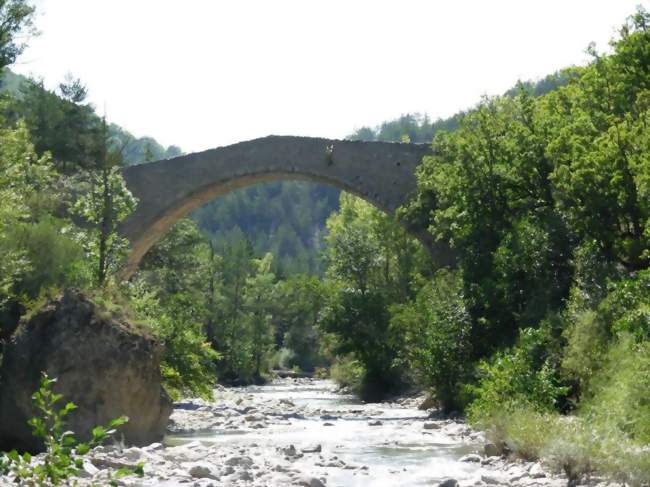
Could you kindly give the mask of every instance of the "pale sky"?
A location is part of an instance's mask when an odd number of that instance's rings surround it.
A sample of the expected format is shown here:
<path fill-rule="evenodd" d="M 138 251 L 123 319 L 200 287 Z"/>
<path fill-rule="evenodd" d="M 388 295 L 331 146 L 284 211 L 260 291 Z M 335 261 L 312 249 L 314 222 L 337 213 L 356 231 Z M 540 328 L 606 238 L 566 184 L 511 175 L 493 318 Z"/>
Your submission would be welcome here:
<path fill-rule="evenodd" d="M 650 0 L 392 0 L 223 0 L 36 0 L 40 35 L 12 68 L 18 72 L 44 78 L 47 87 L 55 87 L 69 71 L 88 85 L 91 102 L 115 122 L 138 136 L 151 135 L 165 145 L 176 144 L 188 153 L 272 134 L 342 138 L 362 125 L 375 125 L 408 112 L 427 112 L 432 118 L 445 117 L 475 104 L 482 94 L 501 94 L 519 79 L 536 79 L 568 65 L 586 63 L 585 47 L 593 40 L 602 50 L 626 17 L 639 5 L 649 8 Z"/>

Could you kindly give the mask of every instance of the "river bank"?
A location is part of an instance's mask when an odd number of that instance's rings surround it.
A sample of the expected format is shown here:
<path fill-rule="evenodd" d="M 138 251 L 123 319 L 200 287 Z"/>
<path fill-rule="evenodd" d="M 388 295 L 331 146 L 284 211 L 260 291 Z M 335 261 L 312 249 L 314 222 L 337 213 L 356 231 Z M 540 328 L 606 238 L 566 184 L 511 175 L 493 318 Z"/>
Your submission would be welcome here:
<path fill-rule="evenodd" d="M 309 379 L 279 379 L 268 385 L 237 388 L 217 388 L 214 401 L 188 400 L 176 404 L 165 441 L 142 448 L 98 447 L 90 453 L 84 465 L 85 476 L 78 485 L 106 485 L 117 469 L 144 462 L 144 476 L 123 478 L 116 481 L 119 486 L 161 486 L 190 485 L 199 487 L 218 486 L 397 486 L 441 485 L 450 486 L 517 486 L 558 487 L 567 485 L 565 480 L 546 471 L 538 463 L 506 461 L 498 456 L 485 456 L 483 434 L 474 431 L 460 420 L 442 419 L 432 411 L 418 410 L 422 397 L 408 397 L 377 404 L 362 404 L 354 396 L 337 393 L 334 382 Z M 590 485 L 614 485 L 594 482 Z"/>

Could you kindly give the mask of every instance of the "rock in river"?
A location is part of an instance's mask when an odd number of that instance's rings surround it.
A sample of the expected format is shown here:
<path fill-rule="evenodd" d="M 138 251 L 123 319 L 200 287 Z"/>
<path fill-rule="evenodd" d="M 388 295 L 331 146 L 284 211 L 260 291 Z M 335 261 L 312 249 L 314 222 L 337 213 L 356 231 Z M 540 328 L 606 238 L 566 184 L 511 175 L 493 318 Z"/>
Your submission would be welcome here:
<path fill-rule="evenodd" d="M 162 439 L 173 405 L 161 385 L 160 364 L 162 349 L 158 341 L 145 330 L 137 327 L 103 309 L 79 291 L 67 290 L 63 295 L 51 301 L 27 320 L 21 323 L 6 347 L 0 374 L 0 450 L 12 449 L 36 451 L 43 447 L 32 435 L 26 421 L 35 415 L 31 397 L 39 384 L 41 371 L 58 380 L 54 387 L 55 392 L 62 394 L 64 402 L 73 402 L 79 407 L 67 417 L 66 427 L 76 433 L 82 439 L 87 439 L 93 427 L 106 424 L 114 418 L 125 415 L 131 419 L 117 433 L 129 444 L 144 445 Z"/>

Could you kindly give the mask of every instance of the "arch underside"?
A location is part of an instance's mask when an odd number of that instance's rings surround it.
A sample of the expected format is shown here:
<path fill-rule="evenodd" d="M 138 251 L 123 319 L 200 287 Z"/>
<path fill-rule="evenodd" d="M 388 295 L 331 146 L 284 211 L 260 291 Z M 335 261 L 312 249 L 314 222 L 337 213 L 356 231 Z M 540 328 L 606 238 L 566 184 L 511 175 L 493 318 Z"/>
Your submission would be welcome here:
<path fill-rule="evenodd" d="M 122 277 L 127 278 L 135 272 L 141 259 L 159 238 L 176 222 L 207 202 L 238 189 L 265 182 L 280 180 L 301 180 L 333 186 L 362 198 L 387 213 L 393 214 L 396 208 L 407 201 L 416 188 L 415 169 L 430 147 L 417 144 L 397 144 L 389 143 L 340 141 L 302 137 L 280 137 L 272 136 L 186 156 L 125 168 L 123 173 L 127 186 L 139 201 L 135 212 L 121 225 L 120 232 L 130 241 L 131 249 Z M 413 232 L 422 240 L 431 240 L 423 233 Z"/>

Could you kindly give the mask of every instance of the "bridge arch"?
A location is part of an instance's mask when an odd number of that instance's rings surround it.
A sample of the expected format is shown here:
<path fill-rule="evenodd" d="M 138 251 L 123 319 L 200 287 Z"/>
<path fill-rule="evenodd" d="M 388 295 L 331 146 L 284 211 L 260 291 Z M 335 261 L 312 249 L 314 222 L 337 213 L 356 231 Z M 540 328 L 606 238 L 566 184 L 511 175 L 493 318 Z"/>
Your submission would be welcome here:
<path fill-rule="evenodd" d="M 296 179 L 328 184 L 357 195 L 384 211 L 391 214 L 413 194 L 416 188 L 415 169 L 424 156 L 432 152 L 429 144 L 346 141 L 320 138 L 285 136 L 270 136 L 214 149 L 160 161 L 127 167 L 122 170 L 127 187 L 138 200 L 137 209 L 121 224 L 120 233 L 130 241 L 131 250 L 122 276 L 127 278 L 136 271 L 141 259 L 156 241 L 177 221 L 192 211 L 215 198 L 240 188 L 263 182 L 284 179 Z M 426 235 L 415 235 L 426 241 Z"/>

